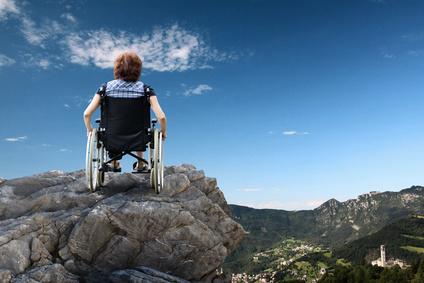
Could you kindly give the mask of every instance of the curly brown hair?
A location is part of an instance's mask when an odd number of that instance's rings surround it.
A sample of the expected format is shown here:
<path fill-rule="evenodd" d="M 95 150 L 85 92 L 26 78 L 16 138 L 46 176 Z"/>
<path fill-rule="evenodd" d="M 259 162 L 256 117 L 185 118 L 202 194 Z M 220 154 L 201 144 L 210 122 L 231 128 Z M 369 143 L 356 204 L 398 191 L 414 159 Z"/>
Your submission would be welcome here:
<path fill-rule="evenodd" d="M 138 81 L 141 75 L 142 64 L 141 60 L 137 54 L 133 52 L 124 52 L 117 57 L 114 64 L 114 75 L 115 79 L 120 79 L 125 81 L 129 81 L 133 82 Z"/>

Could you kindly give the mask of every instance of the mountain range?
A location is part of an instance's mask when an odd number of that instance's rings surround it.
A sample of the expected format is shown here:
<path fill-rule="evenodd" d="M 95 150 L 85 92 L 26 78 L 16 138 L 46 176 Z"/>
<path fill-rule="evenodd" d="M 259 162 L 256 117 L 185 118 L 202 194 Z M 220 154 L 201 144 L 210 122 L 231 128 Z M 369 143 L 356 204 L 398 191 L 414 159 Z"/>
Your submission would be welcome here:
<path fill-rule="evenodd" d="M 293 238 L 334 250 L 343 246 L 343 245 L 370 235 L 379 231 L 393 221 L 404 218 L 410 215 L 424 215 L 424 188 L 420 186 L 413 186 L 398 192 L 371 192 L 343 202 L 339 202 L 335 199 L 330 199 L 314 210 L 290 211 L 266 209 L 257 209 L 235 205 L 229 205 L 234 219 L 242 225 L 246 232 L 246 237 L 239 247 L 227 258 L 224 266 L 233 272 L 238 271 L 240 267 L 245 266 L 250 262 L 253 254 L 276 247 L 285 239 Z M 424 230 L 424 226 L 419 226 Z"/>

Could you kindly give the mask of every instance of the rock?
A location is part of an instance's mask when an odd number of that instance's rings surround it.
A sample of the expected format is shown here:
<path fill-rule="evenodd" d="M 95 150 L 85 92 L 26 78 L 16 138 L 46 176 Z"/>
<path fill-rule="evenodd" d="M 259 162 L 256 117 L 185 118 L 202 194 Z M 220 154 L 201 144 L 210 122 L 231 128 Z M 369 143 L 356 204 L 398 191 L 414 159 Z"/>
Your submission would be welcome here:
<path fill-rule="evenodd" d="M 12 274 L 16 274 L 23 273 L 30 264 L 30 250 L 29 245 L 26 241 L 20 240 L 12 240 L 5 244 L 0 247 L 0 268 L 5 269 L 9 269 Z"/>
<path fill-rule="evenodd" d="M 189 281 L 184 280 L 177 277 L 166 274 L 149 268 L 143 267 L 136 267 L 138 268 L 127 270 L 120 270 L 113 273 L 109 279 L 113 282 L 119 283 L 122 282 L 147 283 L 152 282 L 157 283 L 155 282 L 162 283 L 170 282 L 181 283 L 189 283 Z"/>
<path fill-rule="evenodd" d="M 217 277 L 216 271 L 226 258 L 241 242 L 245 233 L 242 227 L 233 220 L 224 196 L 219 189 L 215 178 L 205 177 L 205 173 L 189 163 L 165 168 L 164 189 L 157 195 L 149 185 L 149 176 L 142 174 L 109 174 L 106 186 L 92 194 L 85 186 L 85 174 L 83 170 L 70 173 L 52 171 L 22 178 L 4 181 L 0 186 L 0 282 L 185 282 L 189 281 L 204 282 L 231 282 L 224 276 Z"/>
<path fill-rule="evenodd" d="M 12 276 L 11 272 L 9 271 L 11 270 L 0 269 L 0 282 L 5 283 L 11 282 Z"/>
<path fill-rule="evenodd" d="M 68 272 L 62 265 L 58 264 L 54 264 L 50 265 L 46 265 L 32 269 L 24 274 L 17 276 L 13 281 L 13 283 L 39 282 L 47 282 L 74 283 L 78 283 L 79 276 L 74 275 Z"/>

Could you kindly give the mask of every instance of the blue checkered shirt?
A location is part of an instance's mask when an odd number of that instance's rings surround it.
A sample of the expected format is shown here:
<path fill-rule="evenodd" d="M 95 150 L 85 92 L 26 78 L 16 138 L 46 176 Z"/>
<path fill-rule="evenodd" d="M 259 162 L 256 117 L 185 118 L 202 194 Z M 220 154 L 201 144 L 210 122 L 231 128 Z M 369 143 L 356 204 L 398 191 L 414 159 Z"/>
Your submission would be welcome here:
<path fill-rule="evenodd" d="M 97 94 L 99 94 L 102 87 L 106 86 L 105 95 L 116 98 L 135 98 L 140 97 L 145 95 L 145 91 L 148 87 L 150 90 L 150 95 L 156 95 L 153 89 L 149 86 L 139 81 L 133 82 L 126 81 L 118 79 L 105 83 L 98 89 Z"/>

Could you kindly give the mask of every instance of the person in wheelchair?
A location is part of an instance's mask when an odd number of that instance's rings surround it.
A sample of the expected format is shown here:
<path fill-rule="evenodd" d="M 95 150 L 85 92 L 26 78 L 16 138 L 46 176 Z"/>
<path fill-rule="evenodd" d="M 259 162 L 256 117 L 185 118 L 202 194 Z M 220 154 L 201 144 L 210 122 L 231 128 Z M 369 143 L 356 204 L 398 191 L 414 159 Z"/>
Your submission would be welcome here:
<path fill-rule="evenodd" d="M 87 130 L 87 138 L 93 130 L 91 123 L 91 118 L 94 113 L 102 103 L 102 118 L 99 128 L 103 128 L 106 123 L 103 117 L 107 117 L 108 125 L 106 131 L 110 130 L 117 134 L 112 137 L 106 135 L 98 138 L 103 137 L 106 148 L 112 161 L 108 163 L 110 171 L 121 172 L 120 160 L 124 152 L 136 148 L 137 161 L 133 166 L 133 172 L 142 172 L 148 169 L 146 164 L 143 160 L 143 153 L 146 149 L 146 145 L 142 142 L 143 136 L 136 132 L 143 125 L 134 125 L 134 121 L 143 121 L 145 129 L 150 126 L 150 121 L 146 121 L 143 117 L 150 119 L 150 113 L 141 113 L 142 111 L 132 109 L 133 103 L 131 99 L 110 99 L 113 98 L 141 98 L 147 95 L 150 106 L 157 118 L 160 126 L 160 132 L 164 141 L 167 137 L 166 130 L 167 121 L 165 115 L 160 106 L 156 95 L 154 91 L 150 86 L 139 81 L 141 74 L 142 64 L 141 60 L 137 54 L 133 52 L 124 52 L 117 57 L 114 64 L 114 75 L 115 79 L 104 84 L 98 89 L 91 102 L 84 112 L 84 120 Z M 129 113 L 130 120 L 126 117 L 125 126 L 122 125 L 122 121 L 117 121 L 122 116 L 128 117 L 127 113 L 122 113 L 130 111 L 135 113 Z M 121 131 L 126 133 L 125 137 L 120 136 Z M 105 101 L 109 104 L 114 104 L 103 107 Z M 98 135 L 102 135 L 101 130 Z M 129 142 L 128 138 L 133 141 Z M 133 129 L 137 129 L 135 133 Z"/>

